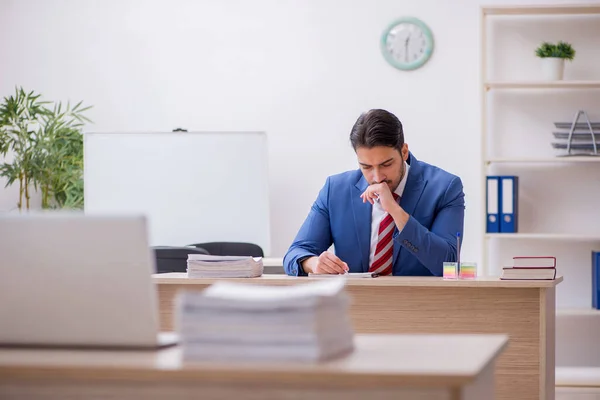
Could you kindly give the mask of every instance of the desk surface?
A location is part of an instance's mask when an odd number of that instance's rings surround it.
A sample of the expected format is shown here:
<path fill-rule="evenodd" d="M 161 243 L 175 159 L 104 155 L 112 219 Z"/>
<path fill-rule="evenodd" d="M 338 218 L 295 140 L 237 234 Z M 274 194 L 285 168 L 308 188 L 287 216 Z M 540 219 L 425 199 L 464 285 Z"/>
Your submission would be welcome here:
<path fill-rule="evenodd" d="M 394 277 L 360 278 L 347 279 L 347 286 L 390 286 L 433 287 L 437 286 L 450 287 L 495 287 L 518 288 L 547 288 L 554 287 L 563 280 L 563 276 L 557 276 L 555 280 L 502 280 L 497 277 L 482 277 L 466 280 L 445 280 L 439 277 L 392 276 Z M 269 285 L 278 284 L 289 284 L 301 282 L 308 282 L 331 278 L 305 277 L 297 277 L 285 275 L 271 275 L 265 274 L 261 277 L 253 278 L 188 278 L 186 273 L 164 273 L 162 274 L 153 274 L 154 282 L 160 284 L 196 284 L 207 285 L 224 280 L 238 282 Z"/>
<path fill-rule="evenodd" d="M 432 386 L 463 385 L 472 382 L 483 369 L 498 356 L 508 343 L 508 335 L 372 335 L 355 335 L 356 350 L 346 357 L 318 364 L 300 363 L 234 363 L 224 364 L 203 362 L 185 363 L 181 361 L 181 347 L 173 347 L 156 351 L 126 351 L 31 349 L 0 349 L 0 381 L 20 379 L 80 379 L 87 380 L 134 379 L 138 381 L 171 381 L 175 379 L 179 382 L 228 382 L 249 383 L 267 380 L 281 384 L 300 384 L 308 380 L 313 384 L 367 388 L 397 387 L 408 384 Z"/>

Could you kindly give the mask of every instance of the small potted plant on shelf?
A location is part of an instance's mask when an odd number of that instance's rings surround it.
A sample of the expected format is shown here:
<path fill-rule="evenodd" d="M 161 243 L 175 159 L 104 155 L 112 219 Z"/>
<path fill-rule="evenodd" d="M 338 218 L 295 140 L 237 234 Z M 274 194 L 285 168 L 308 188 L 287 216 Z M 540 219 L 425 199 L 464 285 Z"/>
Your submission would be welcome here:
<path fill-rule="evenodd" d="M 563 78 L 565 60 L 573 61 L 575 55 L 575 51 L 571 45 L 571 44 L 561 41 L 555 44 L 547 42 L 543 42 L 536 50 L 536 55 L 542 59 L 542 69 L 543 77 L 548 80 L 562 80 Z"/>

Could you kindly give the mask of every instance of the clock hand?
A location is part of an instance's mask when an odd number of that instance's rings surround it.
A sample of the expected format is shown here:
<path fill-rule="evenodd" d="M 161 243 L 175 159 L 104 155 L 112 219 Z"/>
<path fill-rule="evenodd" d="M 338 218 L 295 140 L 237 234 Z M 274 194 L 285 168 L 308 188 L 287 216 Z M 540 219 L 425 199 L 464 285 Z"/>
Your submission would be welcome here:
<path fill-rule="evenodd" d="M 408 44 L 411 35 L 409 34 L 405 40 L 405 62 L 408 62 Z"/>

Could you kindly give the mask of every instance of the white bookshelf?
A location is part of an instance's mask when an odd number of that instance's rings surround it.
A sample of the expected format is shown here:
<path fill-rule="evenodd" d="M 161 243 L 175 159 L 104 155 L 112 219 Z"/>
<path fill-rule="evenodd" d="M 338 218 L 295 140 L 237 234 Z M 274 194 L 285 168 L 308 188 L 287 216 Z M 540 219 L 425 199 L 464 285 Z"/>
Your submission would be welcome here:
<path fill-rule="evenodd" d="M 600 88 L 600 80 L 596 81 L 585 81 L 567 80 L 552 82 L 531 80 L 533 81 L 488 81 L 484 83 L 484 87 L 486 90 L 493 89 L 581 89 Z"/>
<path fill-rule="evenodd" d="M 595 309 L 591 308 L 562 308 L 557 310 L 557 316 L 580 316 L 585 317 L 600 318 L 600 310 Z"/>
<path fill-rule="evenodd" d="M 560 15 L 558 16 L 587 14 L 600 14 L 600 3 L 580 3 L 578 4 L 571 4 L 529 5 L 496 5 L 483 7 L 482 12 L 487 16 L 498 16 L 502 15 L 515 16 L 525 16 L 529 15 L 542 16 Z"/>
<path fill-rule="evenodd" d="M 484 159 L 485 164 L 498 164 L 502 163 L 506 164 L 510 163 L 517 164 L 551 164 L 574 163 L 591 163 L 600 162 L 600 157 L 590 157 L 571 156 L 567 157 L 530 157 L 532 158 L 524 157 L 518 157 L 496 158 Z"/>
<path fill-rule="evenodd" d="M 570 156 L 561 158 L 551 146 L 554 122 L 572 122 L 576 112 L 584 108 L 592 122 L 600 122 L 600 3 L 590 4 L 511 6 L 483 6 L 481 10 L 481 73 L 480 77 L 481 109 L 482 182 L 481 191 L 482 213 L 486 212 L 486 175 L 519 175 L 519 231 L 515 233 L 485 233 L 482 242 L 482 274 L 499 275 L 503 266 L 510 265 L 513 256 L 532 255 L 557 255 L 558 273 L 566 279 L 557 287 L 557 308 L 568 315 L 578 312 L 595 317 L 600 314 L 591 308 L 591 265 L 591 250 L 600 251 L 600 196 L 600 157 Z M 535 50 L 542 41 L 555 42 L 561 39 L 572 44 L 576 51 L 575 59 L 565 64 L 565 78 L 560 81 L 545 81 L 541 79 L 540 61 L 535 55 Z M 486 232 L 486 219 L 484 215 L 482 232 Z"/>
<path fill-rule="evenodd" d="M 484 238 L 489 239 L 514 240 L 521 240 L 525 239 L 532 240 L 555 241 L 569 241 L 592 242 L 596 242 L 600 246 L 600 234 L 577 234 L 545 233 L 486 233 Z"/>

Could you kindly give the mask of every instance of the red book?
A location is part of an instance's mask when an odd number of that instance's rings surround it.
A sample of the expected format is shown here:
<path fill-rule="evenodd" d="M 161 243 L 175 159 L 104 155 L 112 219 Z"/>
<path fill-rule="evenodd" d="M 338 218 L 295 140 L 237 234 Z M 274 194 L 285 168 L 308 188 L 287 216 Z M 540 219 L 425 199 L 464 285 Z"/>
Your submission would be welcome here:
<path fill-rule="evenodd" d="M 521 257 L 513 257 L 513 268 L 556 268 L 556 257 L 550 256 L 523 256 Z"/>

